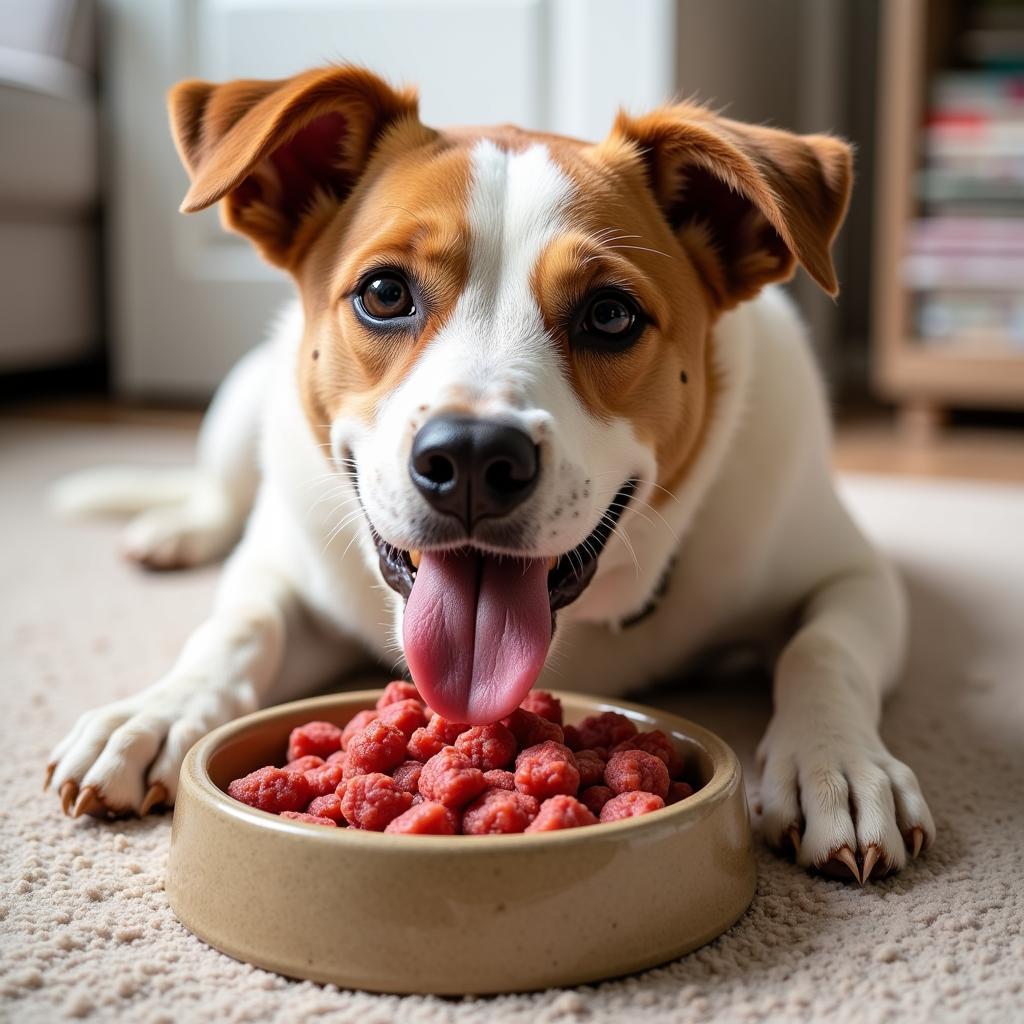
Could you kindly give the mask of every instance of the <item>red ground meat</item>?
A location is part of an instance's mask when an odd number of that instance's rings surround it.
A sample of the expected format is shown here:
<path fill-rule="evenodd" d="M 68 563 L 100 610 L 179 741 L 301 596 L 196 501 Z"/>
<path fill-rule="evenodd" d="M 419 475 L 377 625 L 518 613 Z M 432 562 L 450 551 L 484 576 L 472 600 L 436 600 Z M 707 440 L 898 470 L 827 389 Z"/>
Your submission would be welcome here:
<path fill-rule="evenodd" d="M 428 723 L 428 728 L 432 734 L 444 740 L 446 745 L 452 745 L 461 734 L 469 729 L 470 725 L 466 723 L 453 722 L 434 713 Z"/>
<path fill-rule="evenodd" d="M 560 700 L 547 691 L 530 691 L 519 707 L 533 713 L 560 726 L 563 724 L 563 710 Z"/>
<path fill-rule="evenodd" d="M 517 790 L 542 800 L 560 794 L 567 795 L 576 793 L 580 784 L 580 774 L 576 766 L 572 752 L 562 744 L 552 741 L 546 741 L 521 751 L 516 759 L 515 780 Z"/>
<path fill-rule="evenodd" d="M 310 769 L 304 773 L 306 778 L 310 785 L 311 792 L 317 797 L 335 793 L 338 785 L 342 782 L 344 775 L 344 764 L 335 762 L 330 764 L 325 764 L 320 767 Z"/>
<path fill-rule="evenodd" d="M 371 831 L 383 831 L 393 819 L 412 806 L 412 794 L 400 789 L 391 778 L 381 773 L 376 772 L 358 776 L 347 781 L 342 803 L 342 811 L 346 820 L 354 827 Z"/>
<path fill-rule="evenodd" d="M 574 725 L 563 725 L 563 742 L 574 752 L 582 748 L 579 731 Z"/>
<path fill-rule="evenodd" d="M 523 749 L 516 757 L 515 762 L 517 767 L 522 760 L 528 758 L 544 762 L 564 761 L 575 765 L 575 757 L 568 747 L 557 741 L 547 740 Z"/>
<path fill-rule="evenodd" d="M 597 715 L 588 716 L 579 723 L 578 728 L 580 743 L 583 748 L 610 748 L 636 734 L 638 729 L 627 717 L 615 712 L 604 712 Z"/>
<path fill-rule="evenodd" d="M 427 761 L 444 747 L 453 744 L 462 733 L 470 729 L 469 724 L 452 722 L 433 712 L 425 728 L 416 730 L 410 738 L 408 749 L 409 756 L 422 761 Z"/>
<path fill-rule="evenodd" d="M 473 766 L 469 758 L 452 747 L 445 747 L 427 761 L 422 770 L 419 781 L 419 790 L 427 800 L 437 801 L 451 807 L 462 807 L 481 793 L 486 786 L 482 772 Z"/>
<path fill-rule="evenodd" d="M 345 751 L 345 757 L 341 764 L 343 773 L 342 780 L 347 780 L 356 776 L 368 774 L 368 770 L 359 763 L 353 764 L 348 755 Z"/>
<path fill-rule="evenodd" d="M 409 699 L 388 704 L 380 710 L 379 720 L 388 724 L 393 725 L 401 730 L 407 742 L 416 729 L 426 726 L 427 722 L 422 703 L 417 700 Z"/>
<path fill-rule="evenodd" d="M 412 834 L 455 835 L 452 818 L 452 812 L 441 803 L 430 801 L 424 801 L 411 807 L 395 818 L 388 824 L 384 831 L 391 833 Z"/>
<path fill-rule="evenodd" d="M 286 761 L 291 762 L 308 755 L 316 755 L 324 758 L 341 748 L 342 730 L 331 722 L 313 721 L 293 729 L 290 733 Z"/>
<path fill-rule="evenodd" d="M 489 788 L 497 788 L 511 791 L 515 791 L 515 777 L 513 772 L 501 769 L 493 769 L 483 773 L 484 780 Z"/>
<path fill-rule="evenodd" d="M 529 833 L 557 830 L 597 824 L 599 819 L 583 804 L 573 796 L 565 795 L 556 795 L 544 801 L 537 816 L 525 831 Z"/>
<path fill-rule="evenodd" d="M 657 810 L 665 806 L 663 799 L 652 793 L 641 791 L 626 791 L 613 797 L 605 803 L 600 812 L 600 821 L 604 823 L 644 814 Z"/>
<path fill-rule="evenodd" d="M 407 756 L 424 763 L 446 746 L 444 741 L 433 733 L 427 727 L 415 729 L 407 744 Z"/>
<path fill-rule="evenodd" d="M 509 730 L 498 722 L 487 725 L 473 727 L 462 733 L 455 741 L 454 748 L 467 756 L 475 767 L 483 771 L 504 768 L 512 763 L 516 753 L 517 745 L 515 738 Z"/>
<path fill-rule="evenodd" d="M 639 732 L 634 736 L 617 744 L 611 752 L 613 753 L 628 749 L 638 749 L 657 756 L 664 761 L 669 771 L 670 777 L 675 778 L 683 771 L 684 766 L 683 761 L 671 739 L 662 730 L 654 730 L 647 732 Z"/>
<path fill-rule="evenodd" d="M 305 811 L 310 814 L 322 817 L 330 818 L 339 824 L 344 823 L 344 816 L 342 811 L 341 798 L 335 793 L 317 797 L 311 801 Z"/>
<path fill-rule="evenodd" d="M 498 788 L 485 791 L 467 806 L 462 817 L 462 833 L 470 835 L 499 834 L 523 832 L 539 812 L 539 803 L 534 797 Z"/>
<path fill-rule="evenodd" d="M 612 755 L 605 767 L 604 777 L 606 785 L 617 794 L 629 791 L 643 791 L 652 793 L 663 799 L 667 796 L 669 784 L 668 770 L 660 758 L 640 750 L 624 750 Z"/>
<path fill-rule="evenodd" d="M 285 767 L 268 766 L 229 783 L 228 794 L 248 805 L 300 821 L 397 833 L 450 835 L 548 831 L 602 822 L 643 814 L 686 799 L 695 791 L 689 782 L 675 781 L 685 766 L 669 735 L 658 729 L 640 733 L 626 716 L 611 712 L 590 716 L 577 726 L 560 726 L 562 711 L 559 701 L 546 691 L 531 692 L 521 706 L 501 722 L 475 726 L 448 721 L 425 707 L 411 683 L 391 682 L 374 710 L 359 711 L 343 730 L 328 722 L 314 721 L 291 730 Z"/>
<path fill-rule="evenodd" d="M 304 774 L 286 771 L 269 765 L 232 782 L 228 786 L 228 795 L 250 806 L 274 813 L 303 810 L 314 795 Z"/>
<path fill-rule="evenodd" d="M 689 783 L 681 781 L 672 781 L 669 785 L 668 794 L 665 800 L 666 805 L 670 805 L 678 802 L 692 795 L 694 791 L 693 787 Z"/>
<path fill-rule="evenodd" d="M 342 750 L 347 750 L 352 738 L 366 727 L 371 722 L 378 718 L 378 712 L 375 710 L 365 710 L 357 713 L 346 725 L 342 734 Z"/>
<path fill-rule="evenodd" d="M 387 772 L 406 760 L 406 736 L 397 726 L 389 724 L 378 719 L 371 722 L 361 731 L 350 739 L 347 750 L 349 766 L 360 774 L 375 772 Z"/>
<path fill-rule="evenodd" d="M 337 827 L 337 822 L 329 817 L 323 817 L 308 813 L 295 811 L 282 811 L 279 816 L 283 818 L 332 827 Z"/>
<path fill-rule="evenodd" d="M 416 700 L 423 708 L 423 702 L 414 684 L 405 681 L 397 680 L 387 684 L 381 696 L 377 701 L 375 706 L 379 710 L 389 705 L 411 699 Z"/>
<path fill-rule="evenodd" d="M 580 787 L 584 788 L 596 785 L 602 782 L 605 768 L 605 761 L 595 750 L 585 749 L 574 752 L 577 767 L 580 774 Z"/>
<path fill-rule="evenodd" d="M 603 807 L 614 795 L 612 791 L 607 787 L 602 785 L 594 785 L 583 789 L 578 798 L 593 814 L 598 815 Z"/>
<path fill-rule="evenodd" d="M 408 760 L 397 766 L 392 773 L 392 778 L 400 788 L 414 794 L 418 793 L 418 784 L 423 764 L 414 760 Z"/>
<path fill-rule="evenodd" d="M 564 737 L 563 731 L 557 723 L 551 722 L 532 712 L 519 708 L 501 722 L 514 734 L 520 748 L 530 747 L 549 740 L 561 743 Z"/>

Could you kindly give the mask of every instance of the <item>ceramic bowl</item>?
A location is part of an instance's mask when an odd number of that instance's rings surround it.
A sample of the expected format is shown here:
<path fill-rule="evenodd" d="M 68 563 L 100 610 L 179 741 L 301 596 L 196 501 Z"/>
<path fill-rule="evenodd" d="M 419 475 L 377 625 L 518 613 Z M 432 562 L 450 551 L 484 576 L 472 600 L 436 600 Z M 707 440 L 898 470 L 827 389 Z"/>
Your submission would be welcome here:
<path fill-rule="evenodd" d="M 560 692 L 567 723 L 607 709 L 627 715 L 642 730 L 660 728 L 673 737 L 687 761 L 689 778 L 703 785 L 692 797 L 656 812 L 623 821 L 550 833 L 467 837 L 410 836 L 337 829 L 287 820 L 236 802 L 224 792 L 228 782 L 266 764 L 280 763 L 290 729 L 313 719 L 345 724 L 357 711 L 373 706 L 380 690 L 366 690 L 291 703 L 248 715 L 211 732 L 191 749 L 181 769 L 166 886 L 171 907 L 184 925 L 207 943 L 236 958 L 285 975 L 353 988 L 392 993 L 477 994 L 523 991 L 584 983 L 641 970 L 672 960 L 714 939 L 742 915 L 752 899 L 756 876 L 749 821 L 739 761 L 722 739 L 693 723 L 649 707 Z"/>

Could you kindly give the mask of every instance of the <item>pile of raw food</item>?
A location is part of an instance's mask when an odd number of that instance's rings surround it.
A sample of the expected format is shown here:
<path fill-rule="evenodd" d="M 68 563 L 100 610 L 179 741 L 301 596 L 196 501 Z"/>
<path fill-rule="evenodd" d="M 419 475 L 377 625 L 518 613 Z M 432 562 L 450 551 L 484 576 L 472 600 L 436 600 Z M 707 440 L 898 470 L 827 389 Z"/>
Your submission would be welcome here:
<path fill-rule="evenodd" d="M 694 787 L 681 779 L 685 766 L 671 739 L 659 729 L 640 733 L 629 718 L 612 711 L 586 717 L 577 725 L 563 726 L 562 704 L 550 692 L 532 691 L 517 710 L 499 722 L 476 727 L 448 721 L 428 709 L 411 682 L 390 682 L 373 710 L 360 711 L 343 729 L 329 722 L 313 721 L 292 730 L 283 767 L 266 766 L 230 783 L 228 795 L 246 804 L 291 819 L 328 826 L 407 834 L 474 835 L 549 831 L 608 822 L 651 812 L 691 796 Z"/>

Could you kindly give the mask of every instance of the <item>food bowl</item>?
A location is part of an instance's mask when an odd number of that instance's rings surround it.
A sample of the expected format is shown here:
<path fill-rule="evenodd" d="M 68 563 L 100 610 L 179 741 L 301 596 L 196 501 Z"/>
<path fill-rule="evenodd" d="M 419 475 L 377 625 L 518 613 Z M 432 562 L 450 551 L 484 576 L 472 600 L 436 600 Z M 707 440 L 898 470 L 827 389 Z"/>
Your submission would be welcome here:
<path fill-rule="evenodd" d="M 385 993 L 479 994 L 524 991 L 584 983 L 641 970 L 669 961 L 714 939 L 745 912 L 755 889 L 755 864 L 740 765 L 733 751 L 716 735 L 684 719 L 641 705 L 559 692 L 568 724 L 602 711 L 619 711 L 643 730 L 659 728 L 671 735 L 688 763 L 688 777 L 702 786 L 692 797 L 658 811 L 618 822 L 546 833 L 484 836 L 411 836 L 331 828 L 289 820 L 238 803 L 224 792 L 229 781 L 281 758 L 291 729 L 313 719 L 344 725 L 356 712 L 373 706 L 380 690 L 366 690 L 290 703 L 245 716 L 210 733 L 190 750 L 181 769 L 166 886 L 170 906 L 184 925 L 207 943 L 238 959 L 292 977 Z"/>

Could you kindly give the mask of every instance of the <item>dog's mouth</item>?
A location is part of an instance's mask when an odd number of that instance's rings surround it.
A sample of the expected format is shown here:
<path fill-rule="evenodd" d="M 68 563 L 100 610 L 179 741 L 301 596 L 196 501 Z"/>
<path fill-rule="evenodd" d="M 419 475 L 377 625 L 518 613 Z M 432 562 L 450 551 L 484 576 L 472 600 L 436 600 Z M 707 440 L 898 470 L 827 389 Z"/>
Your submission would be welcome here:
<path fill-rule="evenodd" d="M 407 601 L 402 629 L 405 656 L 414 681 L 428 704 L 442 716 L 460 722 L 489 723 L 507 715 L 519 705 L 544 667 L 553 632 L 555 612 L 576 600 L 594 578 L 599 558 L 636 490 L 636 481 L 631 479 L 622 486 L 590 535 L 574 548 L 556 557 L 533 557 L 481 549 L 471 544 L 445 549 L 402 550 L 384 542 L 370 523 L 370 531 L 379 554 L 380 570 L 386 582 Z"/>

